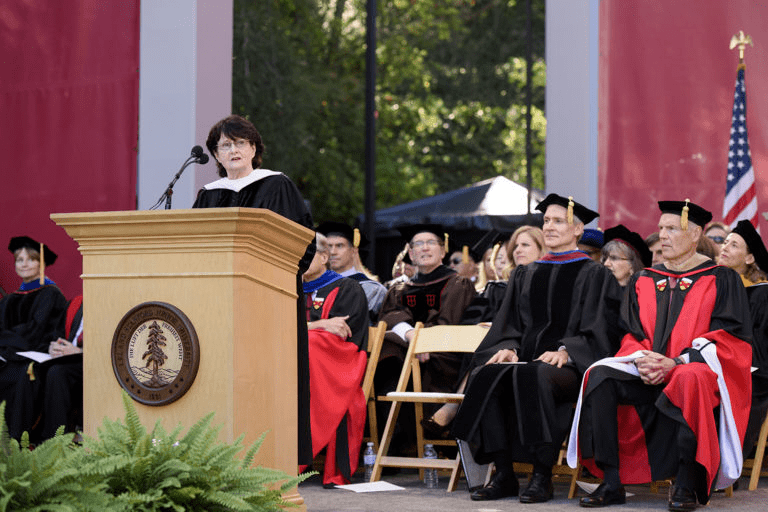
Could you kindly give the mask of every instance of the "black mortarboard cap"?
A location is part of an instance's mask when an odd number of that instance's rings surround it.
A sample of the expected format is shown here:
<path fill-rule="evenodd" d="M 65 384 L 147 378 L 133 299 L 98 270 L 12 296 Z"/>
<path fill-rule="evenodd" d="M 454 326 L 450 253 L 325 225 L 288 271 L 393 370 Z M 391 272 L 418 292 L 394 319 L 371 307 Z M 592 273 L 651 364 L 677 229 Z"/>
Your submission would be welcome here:
<path fill-rule="evenodd" d="M 744 239 L 750 251 L 754 257 L 756 265 L 764 272 L 768 272 L 768 252 L 759 234 L 749 220 L 740 220 L 732 231 L 732 233 L 737 233 Z"/>
<path fill-rule="evenodd" d="M 578 218 L 582 223 L 587 224 L 599 216 L 598 213 L 569 198 L 561 196 L 557 194 L 551 193 L 535 207 L 537 210 L 545 213 L 548 206 L 555 204 L 568 209 L 570 203 L 572 202 L 573 212 L 574 216 Z"/>
<path fill-rule="evenodd" d="M 712 213 L 696 204 L 687 200 L 685 201 L 658 201 L 658 205 L 661 212 L 671 214 L 678 215 L 685 218 L 683 214 L 687 213 L 687 219 L 703 228 L 712 218 Z M 683 210 L 687 207 L 688 208 L 687 212 Z M 686 225 L 682 227 L 686 230 Z M 683 223 L 681 220 L 681 226 Z"/>
<path fill-rule="evenodd" d="M 410 242 L 415 235 L 419 233 L 426 232 L 433 233 L 442 241 L 444 241 L 445 235 L 445 231 L 442 225 L 436 224 L 420 224 L 416 225 L 410 225 L 397 228 L 406 242 Z"/>
<path fill-rule="evenodd" d="M 644 266 L 650 267 L 652 263 L 652 254 L 641 235 L 628 229 L 624 225 L 620 224 L 616 226 L 605 230 L 604 235 L 604 240 L 605 244 L 613 240 L 620 241 L 636 252 L 640 258 Z"/>
<path fill-rule="evenodd" d="M 8 246 L 8 250 L 12 253 L 22 248 L 32 249 L 39 252 L 40 250 L 40 243 L 33 239 L 27 236 L 12 237 Z M 57 258 L 57 254 L 51 250 L 48 245 L 44 245 L 44 262 L 47 267 L 54 264 Z"/>
<path fill-rule="evenodd" d="M 344 223 L 331 221 L 321 223 L 317 228 L 316 231 L 326 236 L 333 235 L 342 237 L 348 240 L 352 244 L 354 245 L 354 231 L 352 227 Z"/>

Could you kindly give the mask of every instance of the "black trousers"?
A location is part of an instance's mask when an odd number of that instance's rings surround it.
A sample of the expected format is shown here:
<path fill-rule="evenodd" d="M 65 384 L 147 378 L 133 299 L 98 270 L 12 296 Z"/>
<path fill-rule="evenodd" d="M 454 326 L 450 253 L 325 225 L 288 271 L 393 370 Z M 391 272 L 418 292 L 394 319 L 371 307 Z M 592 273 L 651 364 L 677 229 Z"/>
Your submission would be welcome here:
<path fill-rule="evenodd" d="M 604 467 L 619 467 L 619 439 L 617 411 L 619 405 L 632 405 L 640 416 L 645 435 L 653 479 L 669 478 L 676 475 L 681 460 L 691 462 L 695 461 L 697 441 L 692 431 L 686 425 L 678 409 L 668 407 L 663 385 L 652 386 L 644 384 L 641 379 L 604 366 L 599 366 L 591 369 L 587 393 L 583 399 L 579 429 L 580 450 L 583 458 L 593 458 L 598 465 Z"/>
<path fill-rule="evenodd" d="M 456 437 L 468 441 L 473 448 L 473 454 L 478 462 L 499 462 L 499 457 L 519 461 L 532 462 L 538 468 L 551 468 L 555 463 L 562 443 L 568 433 L 574 404 L 577 398 L 582 377 L 573 365 L 566 365 L 562 368 L 539 362 L 532 362 L 522 365 L 488 365 L 478 368 L 471 377 L 465 397 L 454 422 L 453 432 Z"/>

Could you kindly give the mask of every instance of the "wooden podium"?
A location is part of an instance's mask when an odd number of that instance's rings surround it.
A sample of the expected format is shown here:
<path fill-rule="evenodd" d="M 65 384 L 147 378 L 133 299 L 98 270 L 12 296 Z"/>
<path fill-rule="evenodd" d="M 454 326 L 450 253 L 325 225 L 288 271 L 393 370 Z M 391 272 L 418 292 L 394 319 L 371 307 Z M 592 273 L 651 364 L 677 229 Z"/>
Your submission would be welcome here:
<path fill-rule="evenodd" d="M 129 310 L 140 304 L 155 301 L 173 305 L 187 316 L 199 338 L 199 367 L 194 382 L 185 394 L 168 405 L 153 406 L 136 403 L 137 412 L 148 429 L 160 418 L 168 431 L 180 423 L 187 429 L 209 412 L 215 411 L 214 424 L 224 424 L 219 437 L 228 443 L 245 433 L 245 446 L 269 431 L 255 462 L 295 475 L 297 471 L 297 405 L 296 278 L 298 263 L 315 233 L 268 210 L 241 208 L 205 209 L 54 214 L 50 217 L 78 242 L 83 258 L 84 330 L 84 431 L 93 436 L 104 417 L 124 418 L 120 385 L 113 370 L 111 346 L 118 325 Z M 303 501 L 296 490 L 285 499 L 301 505 Z"/>

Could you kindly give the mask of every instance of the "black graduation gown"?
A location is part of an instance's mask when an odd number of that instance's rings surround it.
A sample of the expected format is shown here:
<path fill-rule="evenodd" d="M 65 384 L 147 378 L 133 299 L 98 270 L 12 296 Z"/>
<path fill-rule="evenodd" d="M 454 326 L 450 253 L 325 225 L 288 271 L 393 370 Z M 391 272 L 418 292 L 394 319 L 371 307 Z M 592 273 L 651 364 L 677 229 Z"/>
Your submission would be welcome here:
<path fill-rule="evenodd" d="M 753 330 L 752 357 L 752 366 L 758 368 L 752 374 L 752 404 L 746 433 L 744 441 L 744 455 L 748 456 L 754 447 L 763 421 L 768 410 L 768 283 L 759 283 L 746 288 L 750 309 Z"/>
<path fill-rule="evenodd" d="M 507 281 L 489 281 L 482 292 L 478 294 L 464 311 L 460 323 L 463 325 L 475 325 L 484 322 L 491 322 L 500 308 L 506 293 Z"/>
<path fill-rule="evenodd" d="M 12 293 L 0 300 L 0 353 L 7 361 L 0 366 L 0 401 L 6 401 L 6 417 L 10 436 L 18 439 L 24 431 L 29 429 L 34 421 L 34 401 L 35 387 L 27 375 L 27 369 L 32 360 L 16 355 L 17 351 L 32 351 L 47 352 L 49 343 L 64 335 L 63 328 L 67 302 L 60 290 L 53 283 L 26 292 L 18 291 Z"/>
<path fill-rule="evenodd" d="M 516 268 L 511 275 L 502 306 L 493 320 L 491 329 L 473 356 L 472 367 L 478 369 L 471 373 L 464 400 L 454 421 L 453 435 L 470 443 L 477 461 L 483 463 L 492 461 L 496 452 L 508 452 L 517 460 L 527 460 L 550 466 L 568 431 L 573 405 L 577 397 L 582 374 L 591 363 L 616 351 L 621 333 L 618 324 L 621 297 L 618 282 L 606 268 L 578 253 L 565 253 L 565 256 L 552 255 L 553 260 L 541 261 Z M 557 350 L 564 345 L 572 361 L 560 368 L 540 362 L 532 362 L 544 352 Z M 484 364 L 501 349 L 515 349 L 520 359 L 528 365 Z"/>
<path fill-rule="evenodd" d="M 246 186 L 237 192 L 225 188 L 201 189 L 192 208 L 248 207 L 268 209 L 284 217 L 308 228 L 313 229 L 313 221 L 301 194 L 293 182 L 284 174 L 277 174 L 260 179 Z M 303 294 L 301 277 L 311 262 L 315 252 L 315 243 L 313 239 L 299 263 L 296 284 L 298 297 L 297 301 L 298 383 L 298 422 L 299 437 L 298 450 L 299 464 L 311 464 L 312 455 L 309 413 L 309 376 L 305 301 Z"/>

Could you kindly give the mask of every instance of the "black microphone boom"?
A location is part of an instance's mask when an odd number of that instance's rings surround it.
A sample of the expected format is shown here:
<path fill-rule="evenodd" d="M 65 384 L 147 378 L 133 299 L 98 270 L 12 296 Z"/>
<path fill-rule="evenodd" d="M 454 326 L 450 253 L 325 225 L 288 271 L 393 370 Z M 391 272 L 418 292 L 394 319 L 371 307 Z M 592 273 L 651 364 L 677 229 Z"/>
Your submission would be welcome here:
<path fill-rule="evenodd" d="M 209 160 L 209 156 L 205 154 L 201 146 L 197 145 L 191 149 L 191 156 L 187 158 L 168 186 L 163 194 L 155 204 L 149 210 L 153 210 L 157 208 L 165 201 L 165 209 L 171 209 L 171 202 L 173 191 L 173 187 L 180 177 L 186 167 L 194 163 L 206 164 Z"/>

